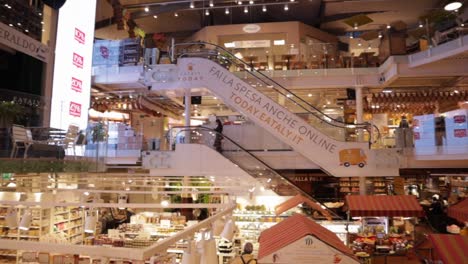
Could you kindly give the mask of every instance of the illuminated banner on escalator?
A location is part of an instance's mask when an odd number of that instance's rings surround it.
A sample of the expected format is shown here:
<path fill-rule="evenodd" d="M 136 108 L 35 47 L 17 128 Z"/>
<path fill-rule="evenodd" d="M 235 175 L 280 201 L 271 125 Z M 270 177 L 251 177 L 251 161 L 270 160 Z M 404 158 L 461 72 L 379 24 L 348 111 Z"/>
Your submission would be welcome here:
<path fill-rule="evenodd" d="M 51 122 L 50 126 L 56 128 L 67 129 L 70 124 L 77 124 L 82 130 L 87 127 L 91 80 L 91 70 L 94 30 L 96 4 L 96 0 L 68 0 L 59 12 L 55 57 L 51 115 Z"/>

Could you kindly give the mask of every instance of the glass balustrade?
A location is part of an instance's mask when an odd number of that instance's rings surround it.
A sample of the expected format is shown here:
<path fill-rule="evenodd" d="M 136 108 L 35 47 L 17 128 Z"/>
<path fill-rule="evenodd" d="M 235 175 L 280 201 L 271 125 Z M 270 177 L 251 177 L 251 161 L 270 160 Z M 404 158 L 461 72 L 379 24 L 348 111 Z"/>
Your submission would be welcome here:
<path fill-rule="evenodd" d="M 238 58 L 233 54 L 221 47 L 210 43 L 182 43 L 175 46 L 178 50 L 174 50 L 174 57 L 180 58 L 189 57 L 199 57 L 209 59 L 228 69 L 233 65 L 244 65 L 244 70 L 245 74 L 244 81 L 263 94 L 284 107 L 292 113 L 296 113 L 313 127 L 332 138 L 339 141 L 346 141 L 371 142 L 380 136 L 377 129 L 373 127 L 368 123 L 349 123 L 344 121 L 342 117 L 337 117 L 329 115 L 321 111 L 318 107 L 313 105 L 284 86 L 268 76 L 263 72 L 255 69 L 248 63 Z"/>
<path fill-rule="evenodd" d="M 284 177 L 259 157 L 253 152 L 246 150 L 246 146 L 242 146 L 223 134 L 218 133 L 211 128 L 201 127 L 174 127 L 173 130 L 178 130 L 178 133 L 171 133 L 171 129 L 168 133 L 170 142 L 173 147 L 177 148 L 177 144 L 202 144 L 218 151 L 219 153 L 256 179 L 261 184 L 262 188 L 269 189 L 282 196 L 293 196 L 300 194 L 314 202 L 322 208 L 327 210 L 329 215 L 335 218 L 341 218 L 337 214 L 329 210 L 317 201 L 306 191 L 297 186 L 288 178 Z M 256 186 L 251 186 L 250 192 L 255 191 Z"/>

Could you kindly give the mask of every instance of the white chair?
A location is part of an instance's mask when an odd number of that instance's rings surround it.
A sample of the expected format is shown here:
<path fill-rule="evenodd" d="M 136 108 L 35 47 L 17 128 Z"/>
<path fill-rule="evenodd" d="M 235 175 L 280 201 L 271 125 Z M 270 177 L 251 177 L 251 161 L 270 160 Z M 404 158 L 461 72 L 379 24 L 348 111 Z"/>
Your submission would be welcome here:
<path fill-rule="evenodd" d="M 76 143 L 78 138 L 79 132 L 79 126 L 75 124 L 70 124 L 65 135 L 61 140 L 57 141 L 57 144 L 63 147 L 66 153 L 67 149 L 72 148 L 73 150 L 73 154 L 76 158 Z"/>
<path fill-rule="evenodd" d="M 18 125 L 13 125 L 12 128 L 12 132 L 11 137 L 13 146 L 11 154 L 11 158 L 16 157 L 17 154 L 19 149 L 24 149 L 24 153 L 23 157 L 26 158 L 28 150 L 33 143 L 31 132 L 31 131 L 22 126 Z M 28 133 L 29 130 L 29 135 Z"/>

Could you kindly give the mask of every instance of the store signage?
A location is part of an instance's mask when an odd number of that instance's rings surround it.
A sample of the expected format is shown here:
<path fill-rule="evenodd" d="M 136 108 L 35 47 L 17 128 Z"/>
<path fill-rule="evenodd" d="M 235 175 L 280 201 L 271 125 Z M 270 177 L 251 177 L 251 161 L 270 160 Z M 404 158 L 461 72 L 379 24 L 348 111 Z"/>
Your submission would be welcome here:
<path fill-rule="evenodd" d="M 76 78 L 72 77 L 71 88 L 74 91 L 81 93 L 82 91 L 82 81 Z"/>
<path fill-rule="evenodd" d="M 292 180 L 296 182 L 315 182 L 322 181 L 323 179 L 322 177 L 306 176 L 294 176 Z"/>
<path fill-rule="evenodd" d="M 96 0 L 67 0 L 65 4 L 60 8 L 58 21 L 55 56 L 50 126 L 56 128 L 67 130 L 70 124 L 77 124 L 80 129 L 86 129 L 88 121 L 88 111 L 90 102 L 91 82 L 91 75 L 94 31 Z M 77 16 L 79 14 L 80 19 L 69 19 Z"/>
<path fill-rule="evenodd" d="M 73 102 L 70 102 L 69 111 L 69 115 L 77 117 L 80 117 L 81 115 L 81 104 Z"/>
<path fill-rule="evenodd" d="M 271 46 L 271 41 L 269 40 L 248 40 L 244 41 L 234 41 L 234 47 L 237 48 L 266 48 Z"/>
<path fill-rule="evenodd" d="M 454 121 L 454 123 L 465 123 L 466 121 L 466 116 L 464 115 L 458 115 L 453 117 Z"/>
<path fill-rule="evenodd" d="M 459 138 L 467 137 L 467 130 L 465 129 L 454 129 L 454 137 Z"/>
<path fill-rule="evenodd" d="M 261 29 L 260 25 L 254 24 L 248 24 L 243 27 L 243 31 L 246 33 L 256 33 L 260 31 Z"/>
<path fill-rule="evenodd" d="M 84 60 L 84 58 L 78 54 L 77 53 L 73 53 L 73 65 L 74 65 L 79 68 L 83 68 Z"/>
<path fill-rule="evenodd" d="M 81 44 L 85 44 L 85 33 L 77 28 L 75 28 L 75 40 L 79 42 Z"/>
<path fill-rule="evenodd" d="M 22 33 L 7 25 L 0 23 L 0 43 L 21 52 L 40 60 L 47 63 L 49 59 L 50 54 L 50 50 L 47 46 L 36 40 Z"/>

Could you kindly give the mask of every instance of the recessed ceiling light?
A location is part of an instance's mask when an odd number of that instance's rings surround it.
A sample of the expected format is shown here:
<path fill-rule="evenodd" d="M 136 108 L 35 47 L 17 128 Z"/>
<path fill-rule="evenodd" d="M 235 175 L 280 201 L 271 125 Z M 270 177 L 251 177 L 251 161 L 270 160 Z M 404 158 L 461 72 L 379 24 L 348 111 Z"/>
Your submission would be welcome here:
<path fill-rule="evenodd" d="M 454 1 L 452 2 L 451 2 L 446 5 L 445 5 L 444 9 L 447 11 L 453 11 L 459 9 L 462 5 L 463 4 L 459 1 Z"/>

